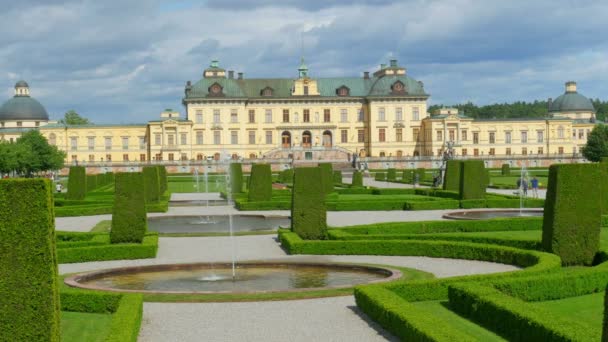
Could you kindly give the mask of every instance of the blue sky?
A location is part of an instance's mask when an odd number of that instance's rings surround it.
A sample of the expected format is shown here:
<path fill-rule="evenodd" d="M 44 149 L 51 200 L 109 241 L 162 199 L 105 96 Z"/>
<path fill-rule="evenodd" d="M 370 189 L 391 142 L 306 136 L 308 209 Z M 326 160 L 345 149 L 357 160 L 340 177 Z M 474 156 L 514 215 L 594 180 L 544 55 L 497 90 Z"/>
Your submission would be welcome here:
<path fill-rule="evenodd" d="M 218 59 L 224 68 L 245 73 L 245 77 L 296 77 L 300 56 L 303 50 L 312 77 L 347 76 L 358 77 L 365 71 L 373 71 L 393 57 L 407 68 L 409 75 L 424 82 L 431 103 L 451 104 L 472 101 L 479 104 L 553 98 L 563 93 L 565 80 L 578 81 L 579 91 L 589 97 L 608 99 L 608 39 L 604 38 L 608 25 L 608 2 L 580 0 L 527 1 L 455 0 L 444 1 L 422 0 L 297 1 L 293 0 L 210 0 L 204 1 L 118 0 L 28 0 L 5 3 L 0 18 L 0 94 L 4 99 L 12 96 L 14 83 L 21 78 L 29 82 L 32 95 L 44 104 L 54 120 L 71 108 L 98 123 L 145 122 L 156 118 L 164 108 L 182 108 L 181 101 L 185 82 L 198 80 L 211 59 Z"/>

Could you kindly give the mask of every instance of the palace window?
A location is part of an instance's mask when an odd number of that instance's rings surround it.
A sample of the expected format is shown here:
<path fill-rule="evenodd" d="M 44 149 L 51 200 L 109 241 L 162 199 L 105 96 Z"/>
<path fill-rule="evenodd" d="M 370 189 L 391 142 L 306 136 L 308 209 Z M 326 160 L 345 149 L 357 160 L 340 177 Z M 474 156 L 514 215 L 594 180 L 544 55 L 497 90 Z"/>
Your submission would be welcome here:
<path fill-rule="evenodd" d="M 234 144 L 238 144 L 238 131 L 231 131 L 231 144 L 236 145 Z"/>
<path fill-rule="evenodd" d="M 378 108 L 378 121 L 386 121 L 385 112 L 385 108 Z"/>
<path fill-rule="evenodd" d="M 17 127 L 22 127 L 22 122 L 20 121 L 17 122 Z"/>
<path fill-rule="evenodd" d="M 231 123 L 238 123 L 238 113 L 236 109 L 232 109 L 231 112 Z"/>
<path fill-rule="evenodd" d="M 521 134 L 521 143 L 527 143 L 528 140 L 527 131 L 522 131 Z"/>
<path fill-rule="evenodd" d="M 489 142 L 490 144 L 494 144 L 495 142 L 495 132 L 489 132 Z"/>
<path fill-rule="evenodd" d="M 186 161 L 187 159 L 187 155 L 186 153 L 182 153 L 181 155 L 181 159 L 182 161 Z"/>
<path fill-rule="evenodd" d="M 579 132 L 578 138 L 580 139 L 584 139 L 584 131 L 583 129 L 579 129 L 578 133 Z"/>
<path fill-rule="evenodd" d="M 449 141 L 451 141 L 451 142 L 455 141 L 455 130 L 450 130 L 448 131 L 449 135 Z"/>
<path fill-rule="evenodd" d="M 386 133 L 384 128 L 380 128 L 382 129 L 379 129 L 379 142 L 385 142 L 386 140 Z"/>
<path fill-rule="evenodd" d="M 360 143 L 363 143 L 365 140 L 365 131 L 362 129 L 361 129 L 357 131 L 358 135 L 357 133 L 358 140 L 356 140 Z"/>
<path fill-rule="evenodd" d="M 129 137 L 122 137 L 122 149 L 124 150 L 128 150 L 129 148 Z"/>
<path fill-rule="evenodd" d="M 489 151 L 489 155 L 494 156 L 495 154 L 495 148 L 490 148 Z"/>
<path fill-rule="evenodd" d="M 76 137 L 71 137 L 70 140 L 71 150 L 77 150 L 78 142 L 78 138 Z"/>
<path fill-rule="evenodd" d="M 564 152 L 564 148 L 562 147 L 558 147 L 558 154 L 563 154 Z"/>
<path fill-rule="evenodd" d="M 94 162 L 94 156 L 95 155 L 91 154 L 89 156 L 89 162 Z"/>
<path fill-rule="evenodd" d="M 384 151 L 383 151 L 379 153 L 379 157 L 385 157 L 386 155 Z"/>
<path fill-rule="evenodd" d="M 403 129 L 401 128 L 397 128 L 396 131 L 396 141 L 398 142 L 402 142 L 403 140 Z"/>
<path fill-rule="evenodd" d="M 303 91 L 304 95 L 308 95 L 309 93 L 309 88 L 308 86 L 304 86 L 303 89 Z"/>
<path fill-rule="evenodd" d="M 557 131 L 558 133 L 558 138 L 560 139 L 564 139 L 565 133 L 564 133 L 565 131 L 563 126 L 559 126 Z"/>
<path fill-rule="evenodd" d="M 478 156 L 479 154 L 479 149 L 474 149 L 473 153 L 474 151 L 474 156 Z"/>
<path fill-rule="evenodd" d="M 146 154 L 140 154 L 140 161 L 146 161 Z"/>
<path fill-rule="evenodd" d="M 198 145 L 202 145 L 203 143 L 203 131 L 196 131 L 196 144 Z"/>
<path fill-rule="evenodd" d="M 357 119 L 359 122 L 363 122 L 364 120 L 364 113 L 363 109 L 359 109 L 358 112 Z"/>
<path fill-rule="evenodd" d="M 441 130 L 437 130 L 436 133 L 436 140 L 439 141 L 443 141 L 443 135 Z"/>
<path fill-rule="evenodd" d="M 216 124 L 221 122 L 220 119 L 220 110 L 218 109 L 214 109 L 213 112 L 213 122 L 216 123 Z"/>
<path fill-rule="evenodd" d="M 341 109 L 340 112 L 341 122 L 348 122 L 348 113 L 347 109 Z"/>
<path fill-rule="evenodd" d="M 273 140 L 272 137 L 272 131 L 266 131 L 265 136 L 266 144 L 270 144 L 274 143 L 271 141 Z"/>
<path fill-rule="evenodd" d="M 265 122 L 268 123 L 272 123 L 272 110 L 270 109 L 266 109 L 265 112 Z"/>
<path fill-rule="evenodd" d="M 419 108 L 417 107 L 413 107 L 412 110 L 412 120 L 416 121 L 420 120 L 419 115 Z"/>
<path fill-rule="evenodd" d="M 195 123 L 199 124 L 203 123 L 203 111 L 201 110 L 196 110 L 195 119 Z"/>
<path fill-rule="evenodd" d="M 347 140 L 348 130 L 341 130 L 341 143 L 347 143 Z"/>
<path fill-rule="evenodd" d="M 248 117 L 249 123 L 255 123 L 255 110 L 251 109 L 248 112 Z"/>
<path fill-rule="evenodd" d="M 523 155 L 527 155 L 527 149 L 526 147 L 522 147 L 521 154 Z"/>
<path fill-rule="evenodd" d="M 95 137 L 88 137 L 88 149 L 92 151 L 93 150 L 95 149 Z"/>
<path fill-rule="evenodd" d="M 262 90 L 262 96 L 272 96 L 273 94 L 273 89 L 271 88 L 267 87 Z"/>
<path fill-rule="evenodd" d="M 413 128 L 413 141 L 418 141 L 419 137 L 419 128 Z"/>
<path fill-rule="evenodd" d="M 324 109 L 324 122 L 331 122 L 331 113 L 330 109 Z"/>
<path fill-rule="evenodd" d="M 112 139 L 111 137 L 107 137 L 103 140 L 105 140 L 105 149 L 107 150 L 111 150 L 112 148 Z M 156 140 L 157 141 L 155 141 L 157 145 L 160 145 L 160 138 L 161 138 L 160 134 L 156 134 L 155 136 Z"/>
<path fill-rule="evenodd" d="M 511 132 L 509 131 L 507 132 L 505 132 L 505 142 L 506 144 L 510 144 L 511 142 Z"/>
<path fill-rule="evenodd" d="M 463 156 L 467 156 L 467 149 L 465 148 L 464 147 L 461 151 L 461 155 Z"/>
<path fill-rule="evenodd" d="M 129 155 L 127 154 L 123 154 L 123 161 L 129 161 Z"/>
<path fill-rule="evenodd" d="M 183 145 L 187 145 L 187 133 L 180 133 L 180 144 Z"/>
<path fill-rule="evenodd" d="M 167 142 L 169 146 L 174 146 L 175 144 L 175 136 L 172 134 L 168 134 L 167 137 Z"/>
<path fill-rule="evenodd" d="M 289 109 L 283 109 L 283 122 L 287 123 L 290 122 L 290 116 Z"/>
<path fill-rule="evenodd" d="M 140 136 L 138 137 L 139 143 L 139 149 L 146 149 L 146 140 L 145 136 Z"/>
<path fill-rule="evenodd" d="M 343 86 L 339 88 L 338 87 L 337 94 L 339 96 L 348 96 L 349 94 L 349 89 L 347 87 Z"/>
<path fill-rule="evenodd" d="M 214 131 L 214 144 L 216 145 L 220 145 L 221 143 L 221 132 L 219 131 Z"/>
<path fill-rule="evenodd" d="M 403 114 L 402 109 L 401 107 L 397 107 L 396 109 L 395 107 L 395 121 L 402 121 L 403 119 Z"/>
<path fill-rule="evenodd" d="M 474 144 L 478 144 L 479 142 L 479 132 L 473 132 L 473 142 Z"/>
<path fill-rule="evenodd" d="M 111 162 L 112 160 L 112 155 L 110 154 L 106 154 L 106 161 Z M 163 158 L 159 159 L 157 160 L 163 160 L 161 159 Z"/>
<path fill-rule="evenodd" d="M 537 142 L 539 143 L 543 143 L 544 139 L 544 132 L 542 131 L 537 131 Z"/>
<path fill-rule="evenodd" d="M 174 155 L 173 153 L 169 153 L 168 155 L 168 159 L 169 161 L 173 161 L 174 159 Z"/>
<path fill-rule="evenodd" d="M 467 134 L 467 130 L 461 130 L 461 140 L 465 141 L 468 140 Z"/>
<path fill-rule="evenodd" d="M 506 148 L 506 155 L 511 155 L 511 148 Z"/>
<path fill-rule="evenodd" d="M 538 147 L 538 154 L 543 154 L 544 153 L 543 148 L 544 147 Z"/>
<path fill-rule="evenodd" d="M 248 134 L 248 138 L 249 144 L 255 144 L 256 142 L 256 132 L 254 131 L 249 131 Z"/>
<path fill-rule="evenodd" d="M 303 112 L 303 122 L 310 122 L 310 110 L 308 109 L 304 109 Z"/>

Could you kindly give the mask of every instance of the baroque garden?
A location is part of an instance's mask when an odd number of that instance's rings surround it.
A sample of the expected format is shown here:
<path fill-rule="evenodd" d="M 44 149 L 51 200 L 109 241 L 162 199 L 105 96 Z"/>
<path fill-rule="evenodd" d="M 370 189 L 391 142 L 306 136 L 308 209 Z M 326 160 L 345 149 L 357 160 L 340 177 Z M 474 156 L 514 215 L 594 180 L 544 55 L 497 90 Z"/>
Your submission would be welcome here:
<path fill-rule="evenodd" d="M 580 156 L 594 127 L 602 127 L 589 100 L 577 92 L 575 82 L 566 82 L 566 92 L 550 102 L 549 117 L 526 120 L 475 120 L 450 108 L 427 114 L 427 95 L 422 83 L 409 77 L 394 59 L 360 78 L 311 78 L 303 61 L 296 79 L 247 79 L 212 62 L 200 81 L 186 83 L 184 100 L 186 118 L 171 109 L 144 125 L 100 125 L 68 126 L 50 122 L 44 107 L 30 96 L 28 83 L 20 82 L 15 85 L 15 97 L 0 107 L 3 140 L 19 142 L 22 134 L 38 130 L 56 150 L 65 152 L 65 167 L 53 181 L 42 178 L 17 178 L 24 172 L 10 171 L 11 178 L 0 180 L 0 290 L 0 341 L 198 341 L 202 340 L 487 341 L 596 341 L 608 339 L 605 293 L 608 285 L 608 197 L 608 159 L 591 163 Z M 55 170 L 40 168 L 33 175 Z"/>

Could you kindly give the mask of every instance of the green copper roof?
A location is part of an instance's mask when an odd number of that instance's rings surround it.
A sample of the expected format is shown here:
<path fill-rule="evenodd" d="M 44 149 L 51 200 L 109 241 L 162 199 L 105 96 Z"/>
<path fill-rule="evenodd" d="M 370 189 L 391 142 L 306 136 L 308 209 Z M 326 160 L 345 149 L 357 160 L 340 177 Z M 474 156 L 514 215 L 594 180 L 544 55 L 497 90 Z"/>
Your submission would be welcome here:
<path fill-rule="evenodd" d="M 404 96 L 429 96 L 424 91 L 422 83 L 415 80 L 407 76 L 401 76 L 389 75 L 387 76 L 375 77 L 367 79 L 363 78 L 320 78 L 316 79 L 319 92 L 321 97 L 338 97 L 336 90 L 342 86 L 349 88 L 349 96 L 359 97 L 376 96 L 395 96 L 392 92 L 392 86 L 395 82 L 399 81 L 404 84 L 406 92 Z M 222 92 L 226 98 L 266 98 L 262 95 L 262 90 L 269 86 L 273 91 L 273 95 L 269 98 L 287 98 L 291 97 L 291 90 L 294 83 L 294 79 L 241 79 L 219 78 L 204 78 L 192 85 L 191 89 L 186 95 L 186 99 L 212 97 L 209 93 L 209 88 L 216 83 L 222 87 Z"/>
<path fill-rule="evenodd" d="M 566 92 L 565 94 L 561 95 L 554 100 L 549 108 L 549 112 L 573 112 L 580 111 L 591 112 L 595 112 L 595 108 L 590 100 L 584 96 L 576 92 Z"/>

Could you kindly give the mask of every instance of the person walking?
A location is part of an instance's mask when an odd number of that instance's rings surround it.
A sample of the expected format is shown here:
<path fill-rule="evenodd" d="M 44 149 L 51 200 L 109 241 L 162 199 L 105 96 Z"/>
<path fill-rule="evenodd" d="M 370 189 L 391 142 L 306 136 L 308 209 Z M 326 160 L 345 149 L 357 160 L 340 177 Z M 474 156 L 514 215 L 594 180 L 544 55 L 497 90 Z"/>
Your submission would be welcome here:
<path fill-rule="evenodd" d="M 533 198 L 538 198 L 538 191 L 539 183 L 537 178 L 535 177 L 533 177 L 530 183 L 531 183 L 532 193 Z"/>

